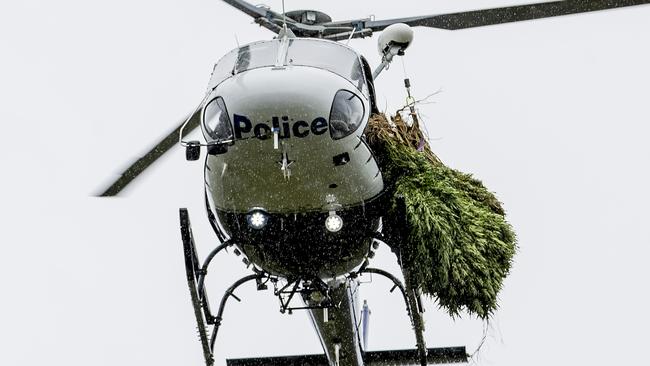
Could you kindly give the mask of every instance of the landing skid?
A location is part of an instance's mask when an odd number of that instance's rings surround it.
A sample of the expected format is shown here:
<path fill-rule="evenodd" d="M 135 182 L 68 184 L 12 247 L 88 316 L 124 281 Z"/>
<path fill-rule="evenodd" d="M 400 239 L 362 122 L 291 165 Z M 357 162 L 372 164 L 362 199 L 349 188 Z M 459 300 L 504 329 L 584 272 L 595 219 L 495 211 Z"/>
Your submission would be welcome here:
<path fill-rule="evenodd" d="M 197 283 L 200 279 L 199 270 L 200 268 L 194 240 L 191 229 L 189 215 L 187 209 L 181 209 L 180 214 L 181 234 L 183 243 L 186 273 L 191 299 L 198 328 L 199 337 L 201 342 L 206 365 L 211 366 L 214 364 L 213 352 L 209 343 L 207 326 L 202 305 L 204 302 L 207 306 L 207 297 L 203 296 L 205 300 L 202 302 L 199 296 L 199 292 Z"/>
<path fill-rule="evenodd" d="M 232 297 L 239 301 L 241 300 L 233 293 L 239 286 L 255 279 L 258 283 L 258 289 L 261 280 L 268 276 L 262 273 L 252 274 L 244 277 L 237 281 L 227 290 L 223 296 L 216 317 L 212 314 L 209 303 L 207 292 L 205 288 L 205 279 L 209 265 L 213 259 L 218 253 L 232 245 L 231 243 L 227 242 L 219 246 L 209 254 L 202 266 L 200 266 L 191 227 L 189 216 L 187 209 L 179 209 L 180 219 L 181 233 L 183 244 L 187 279 L 190 292 L 191 300 L 197 324 L 199 336 L 201 343 L 206 365 L 211 366 L 214 364 L 214 348 L 216 339 L 223 317 L 223 313 L 228 300 Z M 211 324 L 213 327 L 210 338 L 208 335 L 208 328 Z"/>
<path fill-rule="evenodd" d="M 227 360 L 227 366 L 329 366 L 328 361 L 324 354 L 314 355 L 288 356 L 280 357 L 257 358 L 231 359 Z M 418 350 L 394 350 L 392 351 L 381 351 L 365 352 L 363 356 L 364 366 L 413 365 L 421 362 Z M 431 348 L 427 349 L 427 364 L 438 364 L 461 363 L 467 362 L 467 357 L 465 347 L 450 347 L 448 348 Z"/>
<path fill-rule="evenodd" d="M 231 242 L 227 241 L 213 250 L 201 265 L 199 261 L 187 209 L 180 209 L 180 226 L 183 245 L 187 280 L 201 344 L 206 366 L 214 366 L 214 348 L 226 304 L 231 297 L 241 301 L 234 293 L 239 286 L 255 280 L 259 291 L 265 289 L 268 281 L 277 284 L 278 279 L 254 268 L 255 273 L 244 277 L 234 283 L 223 295 L 216 316 L 212 313 L 208 299 L 205 283 L 209 265 L 217 254 L 231 246 Z M 415 334 L 417 350 L 409 350 L 362 352 L 362 362 L 364 366 L 395 365 L 410 365 L 418 363 L 422 366 L 429 364 L 467 362 L 467 355 L 464 347 L 436 348 L 427 348 L 423 337 L 424 327 L 420 297 L 416 290 L 408 286 L 404 286 L 398 279 L 389 273 L 380 269 L 367 268 L 367 263 L 357 272 L 350 274 L 349 281 L 364 274 L 374 274 L 384 276 L 394 283 L 391 293 L 398 287 L 403 297 Z M 228 366 L 261 366 L 265 365 L 328 366 L 328 358 L 324 355 L 306 355 L 300 356 L 227 360 Z M 322 309 L 322 307 L 312 306 L 290 308 L 289 304 L 293 296 L 298 293 L 301 280 L 289 280 L 285 287 L 275 291 L 280 300 L 282 312 L 301 309 Z M 290 291 L 286 289 L 290 286 L 294 287 Z M 207 330 L 212 325 L 212 331 Z"/>

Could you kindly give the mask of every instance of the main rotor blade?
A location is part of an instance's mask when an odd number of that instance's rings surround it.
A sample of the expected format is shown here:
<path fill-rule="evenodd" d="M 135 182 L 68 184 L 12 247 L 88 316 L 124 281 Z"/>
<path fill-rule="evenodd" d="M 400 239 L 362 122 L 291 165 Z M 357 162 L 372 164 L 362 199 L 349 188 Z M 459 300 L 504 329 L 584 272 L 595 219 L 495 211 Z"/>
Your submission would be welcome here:
<path fill-rule="evenodd" d="M 277 34 L 283 29 L 281 27 L 274 23 L 274 20 L 278 18 L 278 14 L 266 8 L 261 6 L 257 6 L 253 5 L 248 2 L 241 0 L 223 0 L 223 1 L 237 9 L 252 17 L 257 24 L 268 29 Z"/>
<path fill-rule="evenodd" d="M 567 15 L 640 5 L 649 4 L 650 0 L 594 0 L 590 1 L 578 0 L 567 0 L 507 7 L 437 15 L 421 16 L 374 21 L 363 21 L 364 28 L 368 28 L 374 31 L 380 31 L 395 23 L 403 23 L 413 26 L 423 26 L 442 29 L 454 30 L 523 21 Z"/>
<path fill-rule="evenodd" d="M 143 156 L 138 159 L 127 168 L 116 181 L 111 184 L 110 187 L 100 194 L 101 197 L 109 197 L 118 195 L 123 189 L 165 153 L 178 143 L 180 130 L 185 122 L 183 118 L 183 122 L 171 132 Z M 200 113 L 194 113 L 191 117 L 183 132 L 184 137 L 199 126 Z"/>
<path fill-rule="evenodd" d="M 259 7 L 242 0 L 222 0 L 225 2 L 239 10 L 254 18 L 267 17 L 268 10 L 262 7 Z"/>

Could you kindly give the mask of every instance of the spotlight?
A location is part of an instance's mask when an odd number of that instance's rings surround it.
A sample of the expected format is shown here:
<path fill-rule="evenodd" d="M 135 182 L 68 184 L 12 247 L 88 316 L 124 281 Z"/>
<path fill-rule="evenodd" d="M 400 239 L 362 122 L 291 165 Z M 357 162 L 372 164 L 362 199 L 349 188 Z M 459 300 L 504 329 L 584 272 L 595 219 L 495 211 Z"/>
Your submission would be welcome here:
<path fill-rule="evenodd" d="M 334 233 L 338 232 L 342 229 L 343 225 L 343 221 L 341 217 L 334 212 L 332 211 L 326 219 L 325 222 L 325 226 L 328 231 Z"/>
<path fill-rule="evenodd" d="M 264 228 L 268 222 L 268 218 L 266 213 L 261 210 L 255 210 L 250 212 L 247 216 L 247 221 L 249 226 L 256 230 L 260 230 Z"/>

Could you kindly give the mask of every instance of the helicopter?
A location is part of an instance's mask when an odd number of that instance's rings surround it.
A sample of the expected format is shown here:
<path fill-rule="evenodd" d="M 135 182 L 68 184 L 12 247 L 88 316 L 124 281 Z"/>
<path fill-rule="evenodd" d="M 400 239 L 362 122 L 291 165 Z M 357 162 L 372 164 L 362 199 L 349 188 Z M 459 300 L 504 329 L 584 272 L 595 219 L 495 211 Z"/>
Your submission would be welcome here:
<path fill-rule="evenodd" d="M 422 305 L 417 290 L 404 285 L 388 272 L 367 267 L 378 242 L 386 239 L 382 234 L 382 195 L 386 188 L 373 152 L 365 141 L 363 131 L 371 114 L 378 113 L 374 82 L 396 56 L 403 56 L 413 39 L 412 27 L 421 26 L 453 30 L 644 4 L 650 1 L 561 1 L 458 13 L 385 20 L 363 19 L 336 22 L 320 11 L 304 10 L 277 13 L 268 8 L 236 0 L 224 1 L 253 18 L 256 23 L 276 34 L 274 39 L 245 45 L 230 52 L 215 65 L 205 97 L 191 115 L 163 141 L 129 168 L 103 195 L 115 195 L 154 161 L 178 142 L 185 148 L 187 161 L 198 161 L 202 147 L 208 152 L 205 162 L 205 195 L 207 216 L 221 244 L 214 249 L 201 264 L 198 259 L 187 210 L 180 209 L 181 228 L 189 287 L 206 363 L 214 363 L 214 348 L 225 305 L 240 285 L 254 281 L 260 291 L 272 285 L 280 301 L 280 312 L 308 310 L 323 347 L 324 355 L 266 359 L 228 360 L 229 365 L 285 364 L 362 365 L 367 364 L 465 362 L 465 347 L 427 348 L 423 339 Z M 417 350 L 369 352 L 362 345 L 365 332 L 359 325 L 359 306 L 355 291 L 364 272 L 387 276 L 403 294 L 416 336 Z M 205 286 L 207 270 L 213 258 L 227 248 L 233 248 L 253 270 L 252 274 L 241 279 L 226 291 L 216 316 L 212 313 Z M 383 62 L 373 70 L 363 56 L 338 41 L 369 37 L 381 31 L 378 44 Z M 206 142 L 184 141 L 185 135 L 200 126 Z M 206 330 L 206 325 L 214 325 L 211 337 Z M 293 306 L 293 300 L 302 300 L 301 306 Z"/>

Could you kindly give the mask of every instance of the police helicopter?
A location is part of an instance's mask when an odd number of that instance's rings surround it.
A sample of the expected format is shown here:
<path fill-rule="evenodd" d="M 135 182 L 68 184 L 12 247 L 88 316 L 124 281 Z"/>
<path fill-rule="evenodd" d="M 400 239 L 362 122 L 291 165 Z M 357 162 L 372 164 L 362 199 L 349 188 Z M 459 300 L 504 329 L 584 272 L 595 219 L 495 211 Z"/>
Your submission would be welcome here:
<path fill-rule="evenodd" d="M 193 113 L 149 152 L 130 166 L 101 196 L 114 196 L 168 150 L 179 142 L 185 148 L 187 161 L 199 160 L 202 148 L 207 151 L 204 167 L 206 212 L 220 243 L 201 263 L 197 254 L 187 209 L 180 209 L 180 223 L 189 288 L 206 365 L 214 364 L 215 346 L 225 307 L 237 288 L 245 283 L 254 282 L 260 291 L 272 287 L 282 313 L 300 310 L 308 311 L 324 351 L 322 355 L 227 360 L 229 365 L 312 365 L 353 366 L 391 364 L 418 364 L 467 362 L 465 347 L 427 348 L 423 337 L 422 303 L 417 289 L 403 283 L 390 273 L 368 266 L 380 241 L 390 241 L 382 235 L 382 195 L 386 189 L 378 163 L 365 139 L 364 130 L 371 115 L 378 112 L 374 82 L 397 56 L 402 56 L 413 40 L 413 26 L 455 30 L 646 4 L 650 2 L 626 0 L 558 1 L 464 12 L 383 20 L 369 18 L 334 21 L 325 13 L 314 10 L 301 10 L 278 13 L 264 6 L 256 6 L 241 0 L 223 0 L 252 18 L 255 22 L 276 34 L 275 38 L 241 46 L 225 55 L 214 66 L 206 94 Z M 415 335 L 416 350 L 369 352 L 364 344 L 367 340 L 368 308 L 359 306 L 356 290 L 361 276 L 368 273 L 384 276 L 391 280 L 404 298 Z M 211 261 L 226 248 L 231 248 L 253 272 L 235 283 L 224 293 L 216 314 L 210 306 L 205 281 Z M 364 57 L 341 41 L 369 37 L 377 32 L 382 63 L 373 69 Z M 205 142 L 185 141 L 187 134 L 200 126 Z"/>

